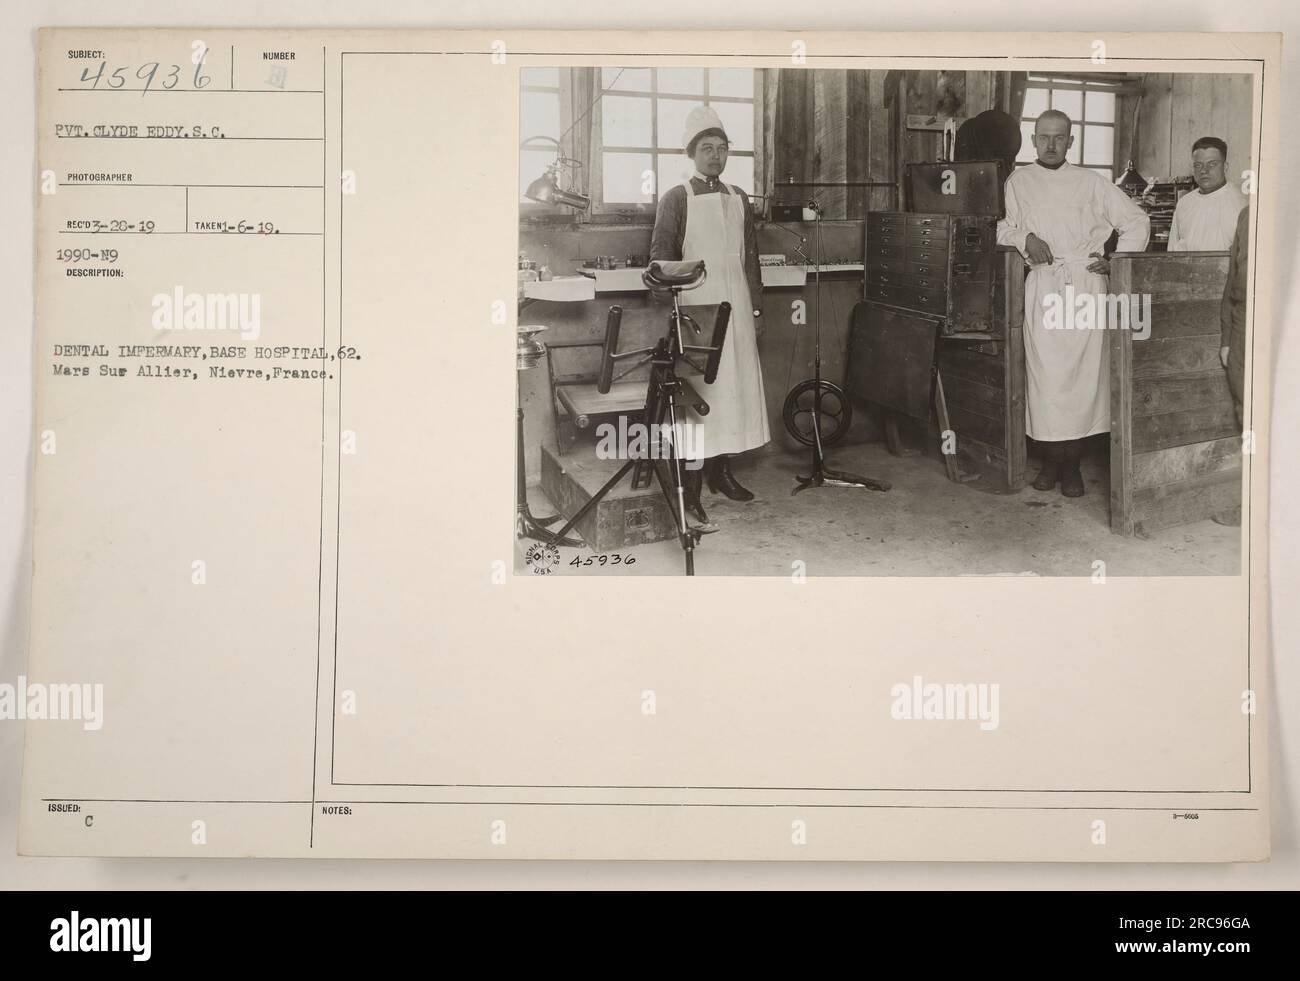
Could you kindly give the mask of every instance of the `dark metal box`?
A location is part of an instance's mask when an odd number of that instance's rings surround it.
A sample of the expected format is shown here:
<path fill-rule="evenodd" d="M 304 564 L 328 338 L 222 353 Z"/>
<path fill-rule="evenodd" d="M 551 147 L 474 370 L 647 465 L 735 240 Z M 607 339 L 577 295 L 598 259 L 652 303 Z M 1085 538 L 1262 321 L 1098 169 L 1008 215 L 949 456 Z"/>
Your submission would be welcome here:
<path fill-rule="evenodd" d="M 907 165 L 906 178 L 908 210 L 921 213 L 979 215 L 995 218 L 1004 216 L 1004 179 L 999 162 L 994 160 L 956 162 L 916 163 Z"/>

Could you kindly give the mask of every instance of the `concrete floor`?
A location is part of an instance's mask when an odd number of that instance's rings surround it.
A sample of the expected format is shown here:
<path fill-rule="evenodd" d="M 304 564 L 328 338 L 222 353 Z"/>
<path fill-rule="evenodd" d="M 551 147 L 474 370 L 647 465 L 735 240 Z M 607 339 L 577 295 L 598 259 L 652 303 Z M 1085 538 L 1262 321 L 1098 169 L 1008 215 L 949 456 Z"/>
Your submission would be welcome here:
<path fill-rule="evenodd" d="M 1233 575 L 1239 573 L 1241 529 L 1221 526 L 1206 520 L 1153 533 L 1149 538 L 1124 538 L 1109 532 L 1107 467 L 1105 458 L 1085 458 L 1082 469 L 1088 493 L 1081 499 L 1066 499 L 1056 490 L 1042 493 L 1029 487 L 1013 495 L 980 490 L 980 482 L 959 485 L 948 481 L 938 460 L 923 456 L 892 457 L 882 443 L 836 446 L 828 454 L 832 467 L 888 480 L 893 486 L 886 494 L 859 488 L 829 487 L 789 495 L 796 474 L 807 474 L 810 453 L 771 446 L 741 456 L 732 468 L 739 481 L 757 495 L 745 505 L 705 491 L 705 507 L 719 532 L 705 536 L 695 553 L 697 575 L 790 576 L 795 559 L 804 560 L 808 576 L 1091 575 L 1095 559 L 1105 560 L 1107 576 Z M 573 557 L 593 554 L 585 549 L 563 549 L 554 574 L 678 575 L 683 569 L 682 551 L 675 540 L 639 546 L 625 553 L 636 556 L 635 565 L 577 568 L 566 565 Z M 555 513 L 539 486 L 529 490 L 533 513 Z M 516 542 L 517 570 L 526 571 L 522 554 L 528 542 Z"/>

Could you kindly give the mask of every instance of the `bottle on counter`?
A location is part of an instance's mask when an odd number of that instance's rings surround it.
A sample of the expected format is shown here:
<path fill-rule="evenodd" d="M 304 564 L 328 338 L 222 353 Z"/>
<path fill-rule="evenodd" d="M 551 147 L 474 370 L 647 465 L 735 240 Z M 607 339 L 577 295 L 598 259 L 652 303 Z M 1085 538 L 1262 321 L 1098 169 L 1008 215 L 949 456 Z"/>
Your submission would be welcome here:
<path fill-rule="evenodd" d="M 539 279 L 537 264 L 534 260 L 529 260 L 525 252 L 520 252 L 518 262 L 518 280 L 520 284 L 528 282 L 537 282 Z"/>

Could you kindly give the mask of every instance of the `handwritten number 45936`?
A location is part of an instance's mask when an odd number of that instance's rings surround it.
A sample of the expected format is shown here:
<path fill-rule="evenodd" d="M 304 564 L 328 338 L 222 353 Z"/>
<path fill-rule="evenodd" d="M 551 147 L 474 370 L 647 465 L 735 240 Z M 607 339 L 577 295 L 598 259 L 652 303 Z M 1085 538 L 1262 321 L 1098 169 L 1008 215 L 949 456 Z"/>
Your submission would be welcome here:
<path fill-rule="evenodd" d="M 102 80 L 107 88 L 120 89 L 126 85 L 126 73 L 130 72 L 130 66 L 124 66 L 116 69 L 109 73 L 106 79 L 107 63 L 102 61 L 93 75 L 90 68 L 84 68 L 79 79 L 83 83 L 90 82 L 89 89 L 98 88 Z M 150 62 L 140 65 L 135 71 L 135 77 L 143 81 L 142 95 L 148 92 L 158 78 L 162 65 L 158 62 Z M 195 64 L 192 85 L 195 90 L 202 89 L 211 83 L 212 77 L 203 73 L 203 62 L 206 55 L 206 51 Z M 174 63 L 158 83 L 161 88 L 171 90 L 180 82 L 182 67 Z"/>
<path fill-rule="evenodd" d="M 583 558 L 575 556 L 568 564 L 576 568 L 589 567 L 595 565 L 599 566 L 624 564 L 631 565 L 637 562 L 635 556 L 624 556 L 619 553 L 591 556 Z"/>

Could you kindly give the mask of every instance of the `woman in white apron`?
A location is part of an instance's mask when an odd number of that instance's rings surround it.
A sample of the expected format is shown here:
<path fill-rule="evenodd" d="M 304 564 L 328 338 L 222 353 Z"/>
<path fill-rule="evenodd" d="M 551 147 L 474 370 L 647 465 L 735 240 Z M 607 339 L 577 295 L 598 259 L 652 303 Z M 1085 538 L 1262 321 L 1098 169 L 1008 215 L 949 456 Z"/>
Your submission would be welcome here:
<path fill-rule="evenodd" d="M 747 197 L 739 188 L 723 184 L 718 178 L 726 164 L 728 141 L 718 114 L 708 106 L 700 106 L 689 113 L 682 141 L 697 170 L 693 177 L 661 196 L 651 243 L 651 260 L 705 260 L 706 281 L 689 295 L 689 304 L 731 303 L 731 316 L 716 382 L 698 390 L 711 409 L 703 418 L 688 412 L 688 421 L 699 428 L 695 442 L 706 461 L 703 469 L 687 470 L 689 503 L 701 521 L 708 521 L 700 501 L 701 478 L 707 476 L 709 488 L 737 501 L 750 501 L 754 495 L 736 481 L 730 467 L 730 456 L 764 445 L 770 438 L 758 351 L 756 320 L 760 316 L 761 284 L 752 216 Z"/>

